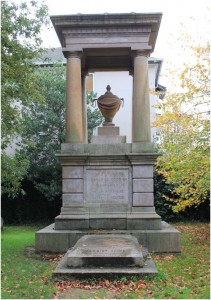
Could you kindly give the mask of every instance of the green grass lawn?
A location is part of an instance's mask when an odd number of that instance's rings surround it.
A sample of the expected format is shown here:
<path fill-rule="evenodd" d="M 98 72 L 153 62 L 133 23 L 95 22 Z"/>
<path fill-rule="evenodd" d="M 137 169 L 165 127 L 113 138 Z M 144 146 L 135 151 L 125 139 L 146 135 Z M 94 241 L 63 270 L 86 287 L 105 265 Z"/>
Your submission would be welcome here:
<path fill-rule="evenodd" d="M 23 252 L 27 246 L 34 246 L 35 238 L 35 231 L 38 229 L 31 227 L 18 226 L 5 227 L 1 236 L 2 252 L 2 280 L 1 284 L 2 288 L 2 299 L 38 299 L 42 298 L 47 299 L 51 299 L 53 294 L 56 290 L 51 279 L 51 273 L 56 264 L 44 262 L 40 260 L 40 256 L 35 254 L 27 255 Z"/>
<path fill-rule="evenodd" d="M 38 228 L 33 227 L 17 226 L 6 227 L 1 236 L 2 244 L 2 299 L 51 299 L 55 297 L 60 298 L 79 298 L 122 298 L 167 299 L 210 299 L 210 277 L 209 260 L 210 256 L 209 239 L 210 235 L 209 224 L 200 223 L 182 224 L 173 225 L 182 232 L 182 253 L 179 257 L 170 255 L 166 256 L 152 255 L 154 261 L 158 269 L 159 275 L 153 279 L 147 278 L 139 280 L 136 276 L 128 277 L 123 277 L 116 279 L 103 278 L 97 279 L 93 278 L 80 280 L 75 280 L 54 284 L 51 278 L 51 274 L 57 263 L 54 259 L 46 260 L 42 260 L 40 255 L 32 254 L 26 254 L 24 250 L 28 246 L 34 246 L 34 233 Z"/>

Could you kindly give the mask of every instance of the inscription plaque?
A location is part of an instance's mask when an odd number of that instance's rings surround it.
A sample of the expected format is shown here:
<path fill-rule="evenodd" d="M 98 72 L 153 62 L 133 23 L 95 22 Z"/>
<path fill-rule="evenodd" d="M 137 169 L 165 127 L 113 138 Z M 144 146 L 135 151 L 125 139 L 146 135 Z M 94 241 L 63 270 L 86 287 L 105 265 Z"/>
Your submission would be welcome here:
<path fill-rule="evenodd" d="M 87 169 L 86 180 L 86 198 L 88 203 L 119 204 L 129 204 L 129 169 Z"/>

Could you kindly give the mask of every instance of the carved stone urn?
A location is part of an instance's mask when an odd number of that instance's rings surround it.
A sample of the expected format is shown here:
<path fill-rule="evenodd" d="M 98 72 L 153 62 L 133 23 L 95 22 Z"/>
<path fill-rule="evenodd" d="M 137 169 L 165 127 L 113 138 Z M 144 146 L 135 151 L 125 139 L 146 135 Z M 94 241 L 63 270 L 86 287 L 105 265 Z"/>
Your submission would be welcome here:
<path fill-rule="evenodd" d="M 105 119 L 105 121 L 104 125 L 113 125 L 112 122 L 113 118 L 119 109 L 121 105 L 121 100 L 122 102 L 123 98 L 119 98 L 111 92 L 111 88 L 109 84 L 106 88 L 107 90 L 107 92 L 105 94 L 100 96 L 97 100 L 98 107 L 100 110 L 102 114 Z"/>

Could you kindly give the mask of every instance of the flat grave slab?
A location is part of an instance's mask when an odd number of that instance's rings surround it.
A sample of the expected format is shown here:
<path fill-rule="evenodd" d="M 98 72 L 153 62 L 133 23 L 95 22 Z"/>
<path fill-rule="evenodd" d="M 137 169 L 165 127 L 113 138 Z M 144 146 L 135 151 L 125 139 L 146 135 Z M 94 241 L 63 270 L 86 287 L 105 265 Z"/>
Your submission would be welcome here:
<path fill-rule="evenodd" d="M 67 265 L 70 267 L 95 266 L 136 266 L 143 267 L 144 262 L 143 259 L 143 255 L 139 246 L 138 240 L 134 237 L 130 235 L 86 235 L 80 239 L 73 248 L 68 255 L 67 260 Z"/>
<path fill-rule="evenodd" d="M 114 274 L 136 274 L 140 277 L 157 275 L 157 270 L 151 258 L 148 253 L 147 249 L 140 246 L 136 238 L 130 235 L 123 235 L 112 234 L 108 235 L 87 235 L 81 238 L 72 249 L 68 250 L 64 257 L 59 263 L 57 267 L 53 272 L 52 276 L 55 281 L 66 280 L 72 278 L 76 275 L 96 275 L 94 276 L 105 274 L 109 275 Z"/>

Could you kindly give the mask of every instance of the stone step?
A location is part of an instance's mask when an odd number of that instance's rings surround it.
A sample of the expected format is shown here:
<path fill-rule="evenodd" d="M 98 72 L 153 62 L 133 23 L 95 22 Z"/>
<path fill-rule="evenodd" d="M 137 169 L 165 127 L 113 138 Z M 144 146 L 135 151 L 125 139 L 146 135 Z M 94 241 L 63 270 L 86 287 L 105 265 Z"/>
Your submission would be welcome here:
<path fill-rule="evenodd" d="M 74 246 L 77 241 L 83 236 L 87 234 L 120 234 L 124 235 L 126 234 L 130 234 L 134 236 L 138 239 L 139 243 L 143 245 L 150 251 L 158 253 L 168 253 L 179 254 L 181 251 L 180 236 L 180 232 L 176 229 L 162 220 L 161 225 L 162 225 L 161 230 L 139 230 L 135 229 L 129 230 L 89 230 L 69 230 L 65 229 L 61 230 L 56 230 L 54 223 L 40 230 L 36 234 L 36 251 L 39 252 L 65 253 L 69 248 Z"/>
<path fill-rule="evenodd" d="M 161 217 L 154 212 L 150 213 L 148 212 L 144 213 L 136 212 L 131 213 L 106 213 L 102 214 L 98 213 L 70 214 L 61 214 L 55 218 L 55 229 L 58 230 L 68 229 L 71 230 L 78 229 L 82 230 L 87 229 L 131 229 L 140 229 L 145 230 L 150 229 L 161 230 Z"/>

